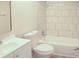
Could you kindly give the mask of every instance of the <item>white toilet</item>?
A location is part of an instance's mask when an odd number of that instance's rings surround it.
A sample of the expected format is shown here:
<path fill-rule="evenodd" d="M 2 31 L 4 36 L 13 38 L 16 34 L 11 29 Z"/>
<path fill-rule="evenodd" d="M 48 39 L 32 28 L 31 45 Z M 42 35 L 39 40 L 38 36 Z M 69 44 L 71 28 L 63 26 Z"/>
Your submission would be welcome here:
<path fill-rule="evenodd" d="M 22 36 L 26 39 L 28 39 L 32 40 L 32 43 L 33 47 L 32 47 L 35 53 L 36 53 L 36 57 L 43 58 L 49 58 L 52 53 L 53 55 L 54 49 L 54 47 L 48 44 L 42 43 L 38 44 L 39 42 L 40 41 L 36 39 L 39 39 L 38 32 L 39 31 L 32 31 L 32 32 L 24 34 L 24 36 Z M 36 40 L 36 41 L 35 42 L 35 40 Z"/>
<path fill-rule="evenodd" d="M 54 49 L 51 45 L 47 44 L 40 44 L 38 45 L 34 48 L 33 48 L 36 53 L 37 53 L 37 57 L 42 58 L 50 58 L 54 51 Z"/>

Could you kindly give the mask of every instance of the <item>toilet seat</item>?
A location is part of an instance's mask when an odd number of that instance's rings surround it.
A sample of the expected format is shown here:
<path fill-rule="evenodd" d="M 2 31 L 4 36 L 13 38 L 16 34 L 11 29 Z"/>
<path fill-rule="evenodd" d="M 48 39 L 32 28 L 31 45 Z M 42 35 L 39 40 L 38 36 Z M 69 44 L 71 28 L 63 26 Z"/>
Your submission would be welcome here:
<path fill-rule="evenodd" d="M 53 53 L 54 48 L 52 48 L 54 47 L 48 44 L 40 44 L 38 45 L 33 49 L 37 52 L 37 53 L 47 55 Z"/>

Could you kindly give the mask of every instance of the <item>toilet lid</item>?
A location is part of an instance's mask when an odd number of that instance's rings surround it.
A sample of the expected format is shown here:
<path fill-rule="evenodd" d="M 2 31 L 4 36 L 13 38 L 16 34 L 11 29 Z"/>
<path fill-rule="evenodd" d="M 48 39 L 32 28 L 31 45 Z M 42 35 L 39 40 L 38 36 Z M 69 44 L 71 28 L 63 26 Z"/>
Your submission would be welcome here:
<path fill-rule="evenodd" d="M 34 48 L 34 49 L 42 52 L 46 52 L 53 51 L 54 48 L 52 48 L 54 47 L 48 44 L 39 44 L 39 45 Z"/>

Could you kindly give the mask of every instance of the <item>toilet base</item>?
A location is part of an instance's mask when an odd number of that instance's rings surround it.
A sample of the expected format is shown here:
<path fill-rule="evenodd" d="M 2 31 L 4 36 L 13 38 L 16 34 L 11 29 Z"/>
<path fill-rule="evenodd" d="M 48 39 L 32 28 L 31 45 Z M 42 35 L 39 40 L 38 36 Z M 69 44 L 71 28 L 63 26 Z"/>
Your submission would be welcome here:
<path fill-rule="evenodd" d="M 52 56 L 52 54 L 48 55 L 43 55 L 38 53 L 33 50 L 32 49 L 32 54 L 33 58 L 51 58 Z"/>

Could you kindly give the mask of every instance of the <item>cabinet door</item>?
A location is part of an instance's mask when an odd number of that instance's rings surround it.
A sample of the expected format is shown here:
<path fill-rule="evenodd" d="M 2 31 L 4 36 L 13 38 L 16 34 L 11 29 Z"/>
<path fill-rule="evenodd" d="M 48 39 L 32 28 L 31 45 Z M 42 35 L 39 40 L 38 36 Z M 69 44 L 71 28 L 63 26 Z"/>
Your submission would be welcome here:
<path fill-rule="evenodd" d="M 22 47 L 18 49 L 17 50 L 14 54 L 15 58 L 31 58 L 32 57 L 31 48 L 31 44 L 26 44 L 28 45 L 25 45 Z"/>

